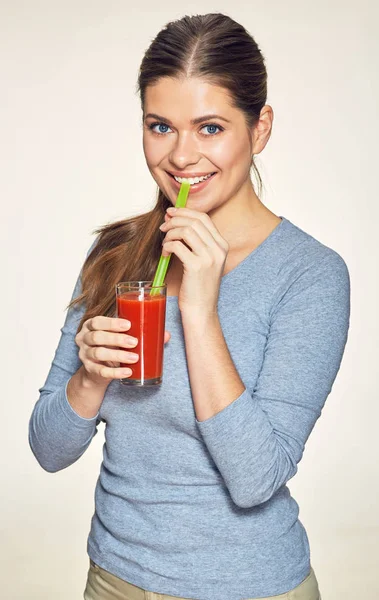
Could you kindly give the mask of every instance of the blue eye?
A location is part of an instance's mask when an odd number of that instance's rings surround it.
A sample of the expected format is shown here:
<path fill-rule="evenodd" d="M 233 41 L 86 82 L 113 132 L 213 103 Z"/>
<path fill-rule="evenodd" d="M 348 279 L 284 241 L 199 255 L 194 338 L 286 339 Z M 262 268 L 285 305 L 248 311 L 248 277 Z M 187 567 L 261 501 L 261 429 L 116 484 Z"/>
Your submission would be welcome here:
<path fill-rule="evenodd" d="M 149 125 L 149 129 L 153 131 L 155 132 L 153 133 L 163 134 L 167 133 L 167 129 L 169 129 L 168 125 L 167 125 L 164 123 L 153 123 Z M 161 131 L 163 130 L 157 131 L 156 132 L 155 127 L 162 128 L 166 128 L 166 131 Z"/>
<path fill-rule="evenodd" d="M 218 133 L 218 131 L 214 131 L 214 129 L 218 129 L 220 131 L 222 130 L 220 126 L 213 124 L 208 124 L 203 127 L 203 129 L 206 128 L 208 128 L 208 134 L 204 134 L 207 135 L 214 135 Z M 209 131 L 209 129 L 213 129 L 213 131 Z"/>

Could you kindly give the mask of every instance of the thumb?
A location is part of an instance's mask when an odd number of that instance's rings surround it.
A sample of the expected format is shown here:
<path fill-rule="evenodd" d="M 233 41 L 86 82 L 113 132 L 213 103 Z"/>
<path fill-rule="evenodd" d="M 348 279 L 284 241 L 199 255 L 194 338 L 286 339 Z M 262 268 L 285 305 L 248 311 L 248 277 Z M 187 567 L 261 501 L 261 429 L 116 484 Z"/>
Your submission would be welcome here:
<path fill-rule="evenodd" d="M 166 343 L 170 340 L 171 336 L 170 332 L 166 331 L 165 330 L 164 337 L 164 343 Z"/>

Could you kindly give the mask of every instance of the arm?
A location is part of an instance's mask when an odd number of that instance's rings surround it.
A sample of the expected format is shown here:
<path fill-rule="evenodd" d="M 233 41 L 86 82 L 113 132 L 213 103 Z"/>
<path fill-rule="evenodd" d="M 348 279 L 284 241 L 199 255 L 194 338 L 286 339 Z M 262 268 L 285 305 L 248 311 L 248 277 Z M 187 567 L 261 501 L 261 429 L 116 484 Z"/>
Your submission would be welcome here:
<path fill-rule="evenodd" d="M 29 440 L 30 446 L 38 462 L 46 471 L 55 472 L 72 464 L 83 454 L 97 431 L 97 426 L 99 422 L 97 414 L 89 418 L 79 415 L 73 407 L 85 406 L 84 393 L 101 394 L 100 405 L 105 389 L 97 390 L 83 388 L 81 373 L 81 362 L 78 356 L 78 348 L 75 342 L 76 331 L 85 309 L 83 305 L 70 308 L 61 331 L 61 335 L 49 373 L 43 386 L 39 391 L 40 395 L 32 413 L 29 424 Z M 81 277 L 79 276 L 71 299 L 79 295 L 81 287 Z M 67 392 L 68 384 L 71 384 L 70 401 Z M 80 414 L 86 415 L 85 409 Z"/>
<path fill-rule="evenodd" d="M 222 476 L 234 502 L 240 507 L 247 508 L 266 502 L 295 474 L 307 440 L 330 392 L 341 363 L 349 326 L 350 288 L 349 276 L 345 263 L 337 253 L 330 251 L 324 259 L 304 270 L 280 296 L 273 309 L 262 368 L 252 393 L 245 389 L 231 359 L 217 317 L 208 319 L 206 324 L 186 314 L 182 315 L 191 386 L 198 426 L 209 451 Z"/>

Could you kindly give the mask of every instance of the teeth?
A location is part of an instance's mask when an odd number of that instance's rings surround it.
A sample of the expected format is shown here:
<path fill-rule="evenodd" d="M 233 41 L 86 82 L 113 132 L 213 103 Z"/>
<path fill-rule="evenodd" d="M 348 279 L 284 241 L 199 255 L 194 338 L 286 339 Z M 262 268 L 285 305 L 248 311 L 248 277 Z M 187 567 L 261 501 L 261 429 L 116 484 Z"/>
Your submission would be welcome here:
<path fill-rule="evenodd" d="M 207 175 L 202 177 L 188 178 L 183 178 L 175 176 L 174 177 L 176 181 L 180 183 L 185 182 L 191 183 L 189 184 L 191 185 L 196 184 L 210 178 L 212 174 L 211 173 Z"/>

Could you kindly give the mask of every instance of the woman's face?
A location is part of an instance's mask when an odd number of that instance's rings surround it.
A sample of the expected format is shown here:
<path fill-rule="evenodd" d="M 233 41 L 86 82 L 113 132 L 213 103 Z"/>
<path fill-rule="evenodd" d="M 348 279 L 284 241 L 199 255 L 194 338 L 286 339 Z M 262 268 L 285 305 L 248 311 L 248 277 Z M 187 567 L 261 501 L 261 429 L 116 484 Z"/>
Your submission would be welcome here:
<path fill-rule="evenodd" d="M 228 92 L 224 88 L 212 85 L 199 78 L 181 79 L 173 79 L 165 77 L 160 79 L 156 85 L 147 87 L 145 98 L 143 130 L 143 147 L 148 168 L 159 187 L 170 201 L 175 204 L 180 185 L 173 177 L 186 178 L 201 176 L 211 176 L 206 181 L 192 184 L 186 206 L 207 213 L 252 187 L 250 175 L 252 153 L 257 151 L 254 147 L 254 130 L 248 130 L 243 112 L 232 106 Z"/>

